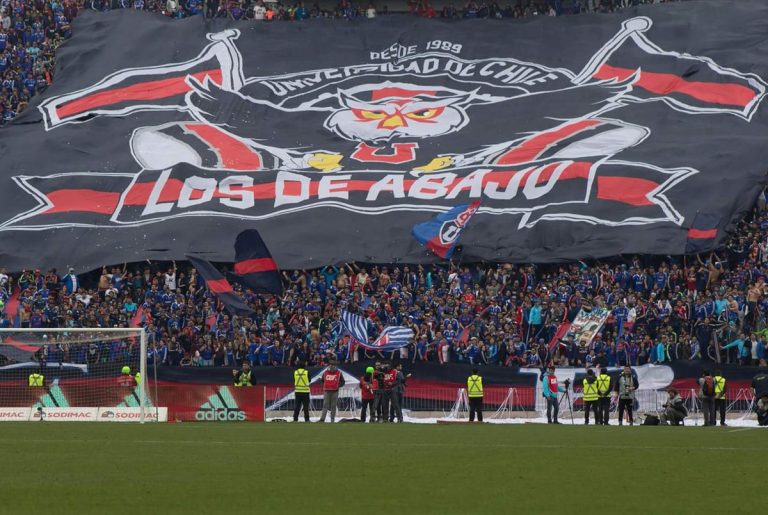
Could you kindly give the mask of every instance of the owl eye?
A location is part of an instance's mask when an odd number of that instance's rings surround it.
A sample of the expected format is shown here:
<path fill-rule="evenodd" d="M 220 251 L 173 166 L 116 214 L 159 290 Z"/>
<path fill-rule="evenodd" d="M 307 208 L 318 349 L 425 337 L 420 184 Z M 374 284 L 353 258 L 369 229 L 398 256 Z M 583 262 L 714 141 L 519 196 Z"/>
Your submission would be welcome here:
<path fill-rule="evenodd" d="M 444 108 L 440 107 L 438 108 L 428 108 L 415 111 L 406 114 L 406 118 L 407 117 L 414 120 L 428 120 L 434 118 L 439 115 L 443 112 Z"/>
<path fill-rule="evenodd" d="M 363 120 L 380 120 L 386 118 L 388 115 L 383 111 L 372 110 L 358 109 L 353 109 L 353 112 L 358 119 Z"/>

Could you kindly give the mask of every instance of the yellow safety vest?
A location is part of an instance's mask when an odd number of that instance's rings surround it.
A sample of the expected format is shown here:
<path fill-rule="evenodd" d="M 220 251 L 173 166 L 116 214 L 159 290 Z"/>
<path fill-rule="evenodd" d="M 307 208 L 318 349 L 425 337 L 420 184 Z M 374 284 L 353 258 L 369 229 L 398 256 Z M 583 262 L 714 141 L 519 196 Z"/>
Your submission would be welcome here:
<path fill-rule="evenodd" d="M 597 376 L 596 385 L 598 394 L 602 397 L 606 397 L 609 393 L 610 389 L 610 376 L 606 374 L 601 374 Z"/>
<path fill-rule="evenodd" d="M 38 373 L 34 373 L 29 375 L 28 380 L 28 387 L 44 387 L 44 376 Z"/>
<path fill-rule="evenodd" d="M 468 396 L 471 398 L 483 397 L 483 390 L 482 377 L 478 375 L 473 375 L 468 378 L 467 383 L 467 388 Z"/>
<path fill-rule="evenodd" d="M 720 376 L 714 376 L 715 387 L 714 385 L 715 391 L 715 399 L 725 399 L 725 393 L 726 381 L 724 377 Z"/>
<path fill-rule="evenodd" d="M 247 375 L 244 374 L 240 374 L 238 380 L 235 385 L 237 387 L 248 387 L 252 386 L 251 381 L 251 376 L 252 372 L 253 371 L 249 370 Z"/>
<path fill-rule="evenodd" d="M 301 368 L 294 371 L 295 393 L 310 393 L 309 378 L 308 373 L 306 369 Z"/>
<path fill-rule="evenodd" d="M 590 383 L 585 378 L 583 381 L 583 390 L 582 397 L 583 401 L 594 401 L 598 399 L 598 392 L 597 381 Z"/>

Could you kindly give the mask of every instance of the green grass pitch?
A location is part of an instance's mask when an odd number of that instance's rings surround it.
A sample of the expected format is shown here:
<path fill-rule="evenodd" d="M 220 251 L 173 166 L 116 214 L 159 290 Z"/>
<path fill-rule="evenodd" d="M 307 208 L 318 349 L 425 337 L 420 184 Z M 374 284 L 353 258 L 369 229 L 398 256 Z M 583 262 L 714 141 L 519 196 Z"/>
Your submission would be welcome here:
<path fill-rule="evenodd" d="M 196 423 L 148 425 L 87 423 L 3 423 L 0 427 L 0 478 L 0 513 L 109 514 L 147 515 L 152 514 L 373 514 L 618 513 L 758 513 L 764 510 L 768 459 L 768 433 L 760 429 L 735 428 L 605 427 L 527 425 L 416 425 Z"/>

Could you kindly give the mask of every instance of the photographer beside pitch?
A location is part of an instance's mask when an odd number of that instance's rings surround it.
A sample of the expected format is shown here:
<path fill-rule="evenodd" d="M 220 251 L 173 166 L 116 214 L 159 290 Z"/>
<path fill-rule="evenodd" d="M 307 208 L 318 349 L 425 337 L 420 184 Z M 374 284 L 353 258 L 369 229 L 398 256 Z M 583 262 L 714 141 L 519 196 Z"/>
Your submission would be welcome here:
<path fill-rule="evenodd" d="M 555 374 L 555 367 L 551 363 L 547 368 L 546 374 L 542 373 L 542 378 L 541 378 L 543 394 L 546 400 L 547 406 L 547 416 L 548 424 L 561 424 L 558 420 L 559 406 L 558 393 L 564 393 L 568 385 L 568 380 L 565 387 L 559 386 L 557 378 Z"/>
<path fill-rule="evenodd" d="M 620 426 L 623 425 L 623 420 L 625 409 L 627 413 L 630 426 L 634 425 L 633 412 L 635 393 L 639 385 L 637 379 L 632 373 L 631 367 L 625 366 L 622 373 L 616 382 L 615 390 L 618 396 L 618 421 Z"/>
<path fill-rule="evenodd" d="M 751 387 L 754 394 L 758 425 L 761 426 L 768 426 L 768 374 L 760 371 L 753 379 Z"/>
<path fill-rule="evenodd" d="M 705 370 L 698 381 L 699 387 L 699 398 L 700 396 L 704 422 L 704 426 L 712 426 L 716 425 L 715 401 L 716 387 L 716 382 L 708 370 Z"/>
<path fill-rule="evenodd" d="M 683 400 L 675 388 L 668 388 L 668 401 L 663 405 L 664 409 L 659 418 L 661 424 L 668 425 L 679 426 L 684 420 L 688 413 Z"/>

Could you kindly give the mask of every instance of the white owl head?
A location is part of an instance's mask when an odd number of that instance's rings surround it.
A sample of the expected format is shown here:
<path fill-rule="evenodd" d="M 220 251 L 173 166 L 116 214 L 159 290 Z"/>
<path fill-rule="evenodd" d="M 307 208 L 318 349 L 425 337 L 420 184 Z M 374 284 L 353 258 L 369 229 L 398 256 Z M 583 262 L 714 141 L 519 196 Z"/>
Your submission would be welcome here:
<path fill-rule="evenodd" d="M 333 113 L 325 122 L 325 127 L 345 139 L 353 141 L 380 142 L 395 139 L 421 139 L 435 137 L 460 130 L 468 123 L 469 119 L 465 109 L 475 97 L 475 92 L 459 91 L 441 87 L 429 87 L 406 84 L 385 83 L 376 85 L 370 84 L 337 93 L 339 102 L 342 107 Z"/>

